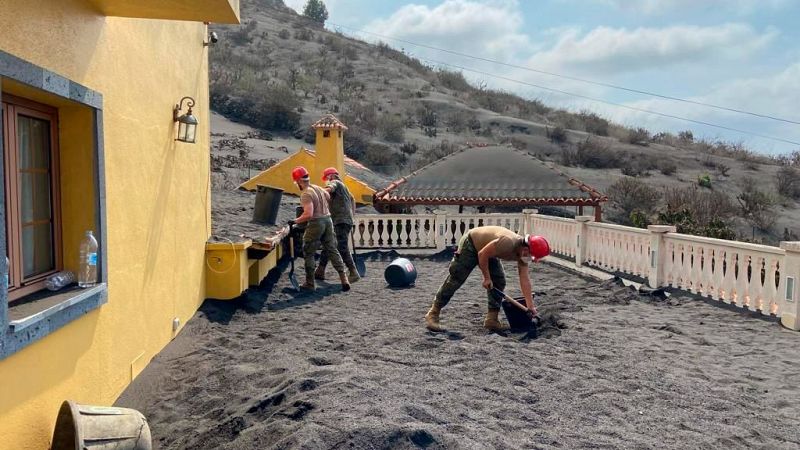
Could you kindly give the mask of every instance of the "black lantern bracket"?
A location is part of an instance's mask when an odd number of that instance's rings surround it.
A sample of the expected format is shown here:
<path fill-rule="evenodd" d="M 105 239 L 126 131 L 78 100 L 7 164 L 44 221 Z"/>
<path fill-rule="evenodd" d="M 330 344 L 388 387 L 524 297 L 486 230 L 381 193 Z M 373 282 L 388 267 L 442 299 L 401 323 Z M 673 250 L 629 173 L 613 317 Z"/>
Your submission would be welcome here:
<path fill-rule="evenodd" d="M 196 143 L 196 131 L 198 123 L 197 118 L 192 115 L 192 109 L 195 105 L 195 102 L 193 98 L 187 96 L 182 98 L 178 104 L 177 103 L 173 109 L 173 121 L 178 123 L 178 132 L 177 141 L 188 143 Z M 185 100 L 188 109 L 186 114 L 178 115 L 182 109 Z"/>
<path fill-rule="evenodd" d="M 187 101 L 188 110 L 186 115 L 191 117 L 192 113 L 192 109 L 195 105 L 195 100 L 191 97 L 187 96 L 182 98 L 178 104 L 176 104 L 173 110 L 173 121 L 177 123 L 180 119 L 179 114 L 183 107 L 183 102 Z"/>

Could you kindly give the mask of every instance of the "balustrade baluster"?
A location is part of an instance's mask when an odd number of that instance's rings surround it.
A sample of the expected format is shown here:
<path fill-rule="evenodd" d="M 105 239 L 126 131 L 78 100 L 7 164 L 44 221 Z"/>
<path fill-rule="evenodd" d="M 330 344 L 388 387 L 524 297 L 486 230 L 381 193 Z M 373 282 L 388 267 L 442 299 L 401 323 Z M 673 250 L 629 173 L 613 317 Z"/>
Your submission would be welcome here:
<path fill-rule="evenodd" d="M 778 272 L 778 258 L 774 255 L 770 255 L 766 258 L 765 265 L 764 289 L 762 297 L 765 299 L 764 304 L 763 314 L 774 314 L 777 307 L 778 290 L 777 285 L 779 283 Z"/>
<path fill-rule="evenodd" d="M 735 301 L 735 286 L 736 282 L 735 271 L 735 252 L 727 248 L 724 253 L 724 257 L 723 264 L 721 268 L 722 274 L 722 281 L 721 285 L 722 293 L 722 301 L 729 304 Z"/>
<path fill-rule="evenodd" d="M 724 278 L 723 269 L 723 265 L 725 250 L 719 247 L 716 247 L 713 252 L 712 269 L 712 288 L 713 286 L 712 298 L 716 300 L 721 300 L 723 297 L 723 282 Z"/>
<path fill-rule="evenodd" d="M 751 273 L 749 287 L 750 304 L 748 305 L 750 310 L 753 311 L 761 310 L 763 298 L 763 282 L 765 266 L 764 256 L 754 254 L 751 257 Z"/>
<path fill-rule="evenodd" d="M 743 251 L 739 251 L 736 255 L 735 276 L 736 274 L 735 293 L 735 301 L 738 306 L 746 306 L 748 299 L 747 282 L 749 266 L 749 258 Z"/>

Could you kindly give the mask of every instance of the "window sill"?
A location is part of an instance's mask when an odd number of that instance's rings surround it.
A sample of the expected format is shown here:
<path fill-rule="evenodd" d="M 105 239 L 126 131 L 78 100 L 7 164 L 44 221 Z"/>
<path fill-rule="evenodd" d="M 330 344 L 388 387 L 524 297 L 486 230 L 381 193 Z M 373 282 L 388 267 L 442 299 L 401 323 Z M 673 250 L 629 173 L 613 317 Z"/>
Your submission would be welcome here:
<path fill-rule="evenodd" d="M 75 286 L 66 288 L 62 291 L 58 291 L 39 299 L 23 304 L 18 307 L 12 306 L 9 309 L 9 323 L 12 332 L 16 332 L 36 323 L 36 322 L 52 316 L 63 310 L 80 303 L 89 298 L 100 294 L 106 290 L 105 284 L 99 284 L 91 288 L 85 289 Z"/>
<path fill-rule="evenodd" d="M 104 304 L 107 299 L 107 284 L 102 283 L 89 289 L 74 288 L 64 291 L 60 291 L 29 302 L 13 306 L 8 311 L 8 327 L 6 331 L 0 338 L 0 359 L 10 355 L 39 340 L 60 328 Z"/>

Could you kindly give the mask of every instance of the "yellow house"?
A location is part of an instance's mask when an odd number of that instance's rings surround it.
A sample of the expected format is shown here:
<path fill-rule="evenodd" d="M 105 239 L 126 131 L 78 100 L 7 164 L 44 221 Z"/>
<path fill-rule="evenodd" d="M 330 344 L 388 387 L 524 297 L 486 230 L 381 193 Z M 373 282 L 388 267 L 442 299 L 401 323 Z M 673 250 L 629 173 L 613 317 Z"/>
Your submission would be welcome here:
<path fill-rule="evenodd" d="M 239 23 L 239 0 L 0 0 L 0 99 L 2 103 L 2 177 L 0 249 L 7 252 L 9 265 L 0 257 L 0 268 L 9 278 L 0 288 L 0 448 L 47 449 L 59 406 L 67 398 L 83 404 L 110 405 L 150 360 L 172 339 L 205 298 L 205 245 L 210 233 L 210 196 L 208 59 L 209 44 L 207 22 Z M 87 288 L 70 288 L 54 293 L 44 290 L 44 278 L 60 270 L 78 270 L 79 243 L 90 229 L 99 241 L 97 256 L 98 285 Z M 197 118 L 196 143 L 178 141 L 178 126 L 174 118 Z"/>
<path fill-rule="evenodd" d="M 357 202 L 363 204 L 371 204 L 376 191 L 362 181 L 352 176 L 347 174 L 347 159 L 344 155 L 343 133 L 348 129 L 341 121 L 331 114 L 327 114 L 311 126 L 315 129 L 315 151 L 301 147 L 297 152 L 284 159 L 277 164 L 261 172 L 239 186 L 239 188 L 252 191 L 257 189 L 257 185 L 265 185 L 279 188 L 290 194 L 299 195 L 299 190 L 291 178 L 291 171 L 298 166 L 305 166 L 310 172 L 312 183 L 321 184 L 322 174 L 325 168 L 334 167 L 339 171 L 343 180 Z"/>

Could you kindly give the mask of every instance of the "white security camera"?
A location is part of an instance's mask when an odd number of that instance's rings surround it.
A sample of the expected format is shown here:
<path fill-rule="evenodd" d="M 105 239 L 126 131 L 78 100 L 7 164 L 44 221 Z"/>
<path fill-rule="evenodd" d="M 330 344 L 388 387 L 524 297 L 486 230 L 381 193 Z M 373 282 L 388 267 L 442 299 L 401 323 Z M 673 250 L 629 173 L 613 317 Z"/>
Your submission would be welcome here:
<path fill-rule="evenodd" d="M 208 46 L 212 44 L 216 44 L 219 40 L 218 34 L 214 31 L 210 31 L 208 38 L 209 40 L 208 42 L 204 42 L 204 46 Z"/>

